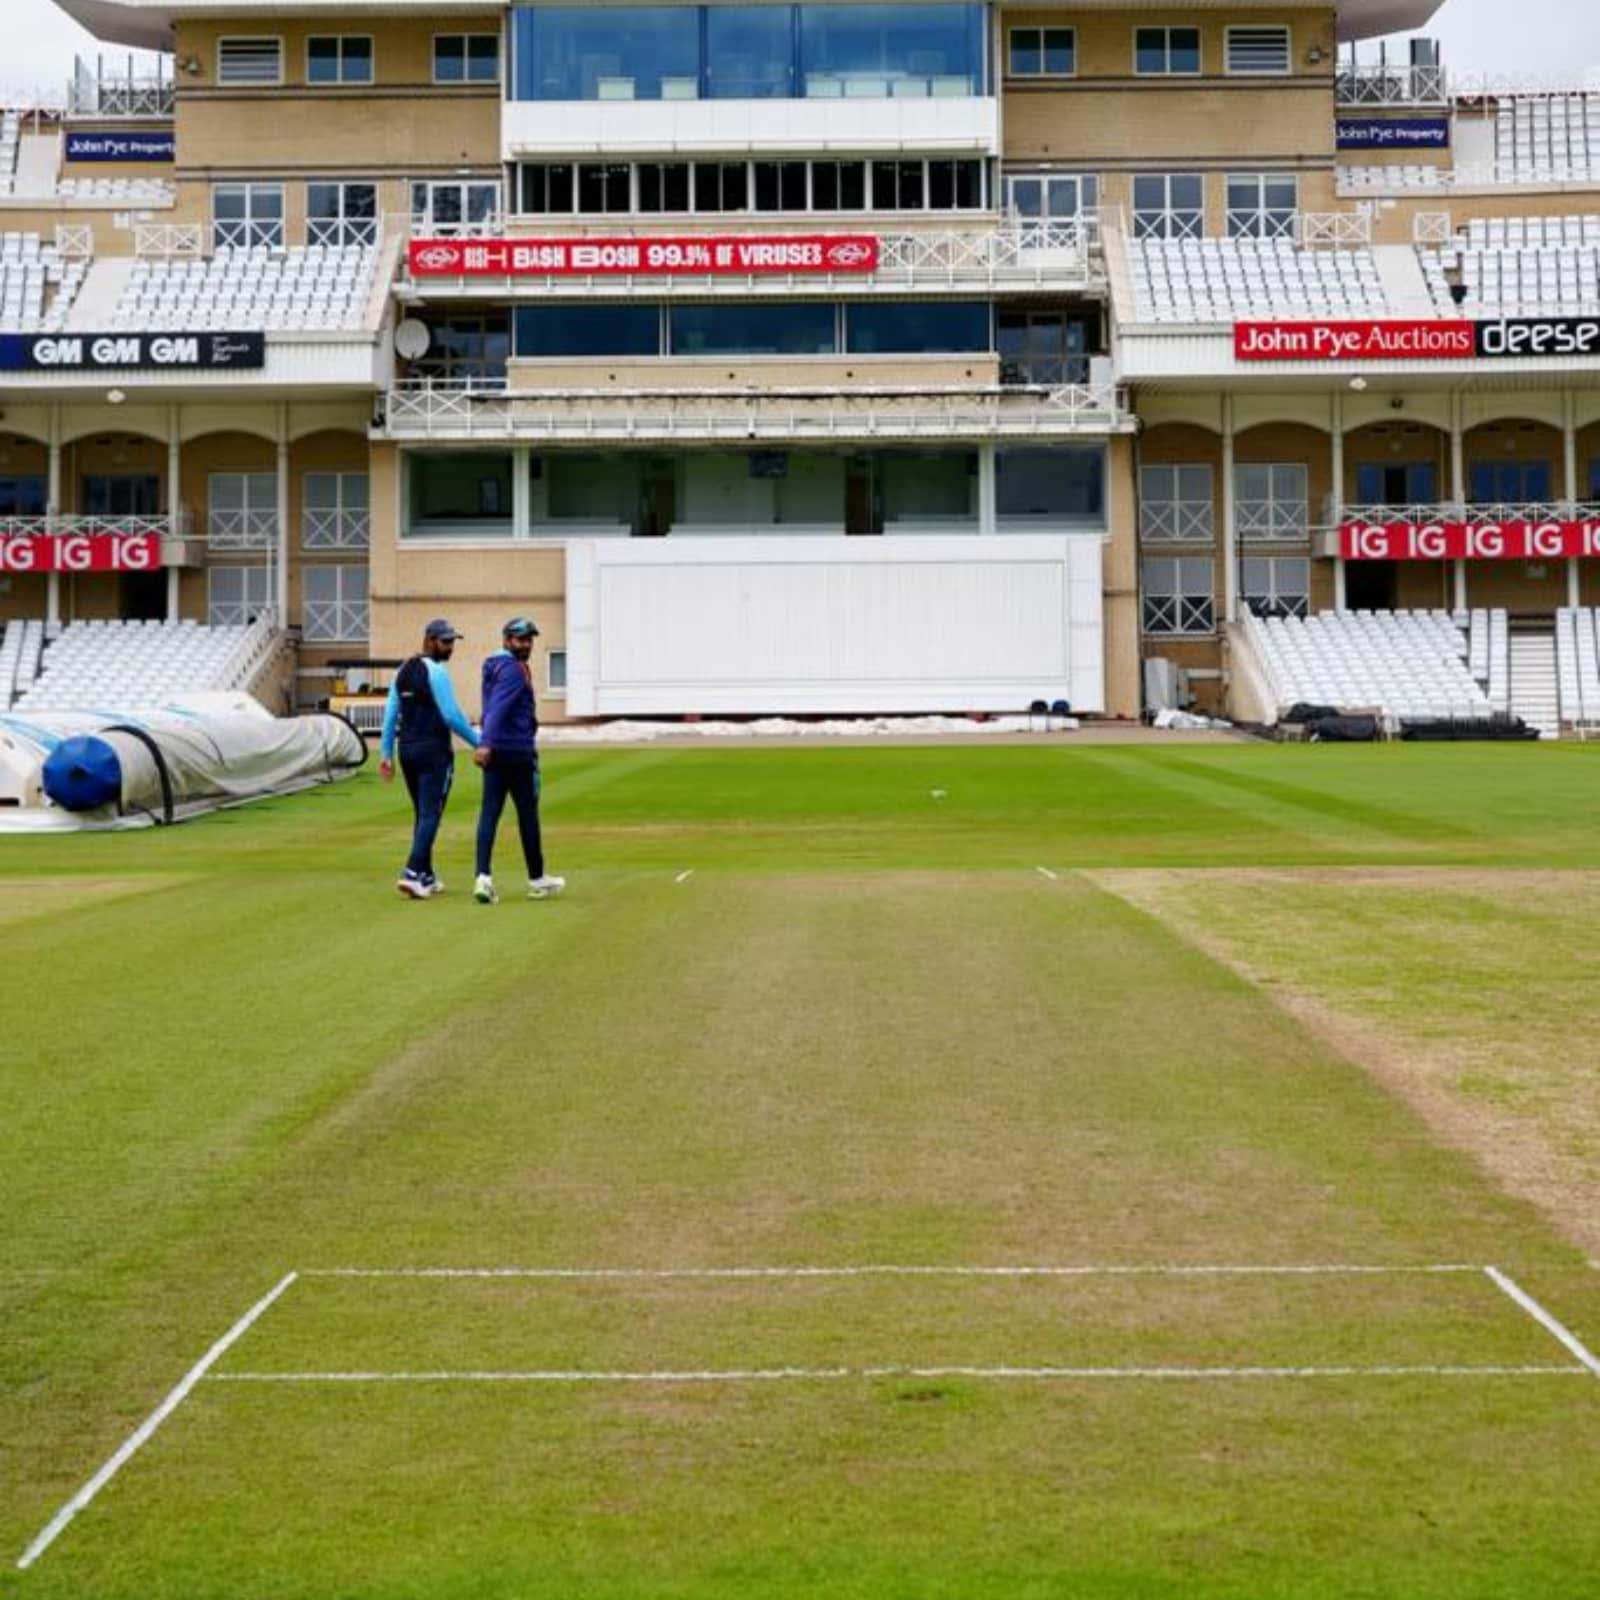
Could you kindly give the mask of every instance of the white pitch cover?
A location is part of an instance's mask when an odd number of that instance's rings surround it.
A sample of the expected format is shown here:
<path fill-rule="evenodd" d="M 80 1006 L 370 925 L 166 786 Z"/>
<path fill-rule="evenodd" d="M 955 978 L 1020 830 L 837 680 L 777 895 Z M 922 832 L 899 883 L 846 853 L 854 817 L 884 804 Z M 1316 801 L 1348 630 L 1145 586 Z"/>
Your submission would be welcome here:
<path fill-rule="evenodd" d="M 759 535 L 632 540 L 573 540 L 567 545 L 568 712 L 575 716 L 1017 712 L 1037 699 L 1069 701 L 1075 711 L 1103 711 L 1102 537 L 1099 533 L 873 537 Z"/>

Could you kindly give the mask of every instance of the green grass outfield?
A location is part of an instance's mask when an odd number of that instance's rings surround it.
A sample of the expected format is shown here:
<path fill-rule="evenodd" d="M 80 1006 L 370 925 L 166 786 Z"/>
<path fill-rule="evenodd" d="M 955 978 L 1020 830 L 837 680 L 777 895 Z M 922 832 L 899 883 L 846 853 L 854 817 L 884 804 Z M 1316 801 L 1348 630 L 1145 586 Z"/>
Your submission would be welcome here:
<path fill-rule="evenodd" d="M 1591 1600 L 1600 1590 L 1600 1380 L 1479 1268 L 1493 1265 L 1591 1349 L 1600 1345 L 1600 1279 L 1559 1196 L 1496 1172 L 1493 1116 L 1583 1169 L 1594 1092 L 1580 1074 L 1545 1074 L 1531 1097 L 1498 1086 L 1483 1149 L 1442 1134 L 1395 1085 L 1279 993 L 1361 970 L 1361 917 L 1385 980 L 1361 989 L 1361 1027 L 1464 1050 L 1463 1097 L 1517 1029 L 1516 992 L 1477 1006 L 1448 950 L 1493 967 L 1495 906 L 1504 904 L 1508 963 L 1567 976 L 1536 991 L 1541 1020 L 1570 1006 L 1572 1053 L 1593 1058 L 1600 1025 L 1587 886 L 1600 863 L 1600 753 L 1581 747 L 1062 746 L 553 752 L 546 757 L 546 833 L 568 897 L 479 908 L 468 897 L 476 774 L 463 762 L 439 860 L 451 892 L 423 906 L 394 895 L 406 802 L 372 777 L 160 832 L 0 843 L 0 1553 L 0 1596 L 82 1600 L 463 1599 L 1256 1600 Z M 28 1571 L 11 1563 L 219 1337 L 292 1271 L 300 1273 Z M 1003 1266 L 1162 1268 L 1362 1266 L 1385 1272 L 694 1275 L 707 1269 Z M 1220 887 L 1143 901 L 1117 884 L 1150 867 Z M 608 1269 L 590 1276 L 413 1276 L 396 1269 Z M 1241 868 L 1281 871 L 1259 926 Z M 518 880 L 509 819 L 499 854 L 503 890 Z M 1401 873 L 1379 896 L 1355 868 Z M 1506 1049 L 1501 1077 L 1541 1066 Z"/>

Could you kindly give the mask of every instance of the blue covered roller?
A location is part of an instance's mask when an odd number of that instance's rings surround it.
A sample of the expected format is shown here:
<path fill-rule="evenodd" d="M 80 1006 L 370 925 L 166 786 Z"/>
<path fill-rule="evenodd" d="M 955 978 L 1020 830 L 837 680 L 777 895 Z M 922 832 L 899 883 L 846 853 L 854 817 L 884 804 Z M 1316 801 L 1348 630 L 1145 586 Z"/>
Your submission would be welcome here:
<path fill-rule="evenodd" d="M 117 804 L 122 795 L 123 779 L 120 759 L 112 745 L 99 736 L 73 736 L 62 741 L 47 757 L 42 767 L 41 786 L 46 796 L 57 805 L 70 812 L 83 812 Z"/>

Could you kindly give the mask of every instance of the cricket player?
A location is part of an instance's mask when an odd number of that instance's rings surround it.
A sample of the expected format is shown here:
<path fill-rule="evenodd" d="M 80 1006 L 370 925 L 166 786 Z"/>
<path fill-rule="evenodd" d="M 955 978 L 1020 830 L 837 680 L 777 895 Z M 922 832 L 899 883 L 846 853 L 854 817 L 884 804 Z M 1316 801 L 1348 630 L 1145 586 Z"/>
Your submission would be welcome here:
<path fill-rule="evenodd" d="M 453 783 L 454 761 L 452 733 L 476 750 L 480 741 L 458 705 L 447 669 L 458 634 L 447 620 L 438 618 L 426 623 L 420 653 L 403 662 L 389 688 L 380 743 L 380 774 L 386 782 L 393 779 L 397 734 L 400 767 L 415 812 L 411 853 L 395 887 L 402 895 L 421 901 L 445 890 L 433 869 L 433 847 Z"/>
<path fill-rule="evenodd" d="M 485 659 L 482 680 L 482 739 L 473 758 L 483 772 L 483 788 L 477 835 L 475 900 L 488 905 L 499 900 L 491 874 L 492 856 L 498 824 L 508 796 L 515 806 L 529 881 L 528 898 L 541 899 L 561 893 L 566 880 L 546 874 L 539 821 L 539 779 L 536 706 L 529 662 L 538 628 L 531 618 L 520 616 L 509 620 L 503 627 L 503 648 Z"/>

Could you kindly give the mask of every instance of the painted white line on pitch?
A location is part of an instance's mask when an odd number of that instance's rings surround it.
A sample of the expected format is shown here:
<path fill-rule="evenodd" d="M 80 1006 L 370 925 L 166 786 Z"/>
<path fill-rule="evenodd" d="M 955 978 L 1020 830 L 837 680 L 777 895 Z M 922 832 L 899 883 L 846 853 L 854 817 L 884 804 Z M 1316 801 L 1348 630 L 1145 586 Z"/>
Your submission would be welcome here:
<path fill-rule="evenodd" d="M 1057 873 L 1043 866 L 1036 866 L 1035 871 L 1041 876 L 1047 880 L 1053 882 L 1059 881 L 1059 877 Z"/>
<path fill-rule="evenodd" d="M 1410 1265 L 1298 1264 L 993 1265 L 933 1265 L 877 1264 L 846 1266 L 774 1266 L 679 1268 L 575 1267 L 337 1267 L 301 1269 L 303 1278 L 540 1279 L 557 1280 L 790 1279 L 898 1277 L 1031 1278 L 1290 1276 L 1362 1276 L 1476 1274 L 1486 1270 L 1478 1264 L 1451 1263 Z"/>
<path fill-rule="evenodd" d="M 298 1274 L 291 1271 L 267 1294 L 257 1301 L 191 1368 L 150 1415 L 51 1520 L 15 1564 L 20 1570 L 30 1568 L 177 1408 L 212 1367 L 295 1281 Z"/>
<path fill-rule="evenodd" d="M 676 876 L 675 883 L 682 886 L 693 874 L 693 869 L 687 869 Z"/>
<path fill-rule="evenodd" d="M 1542 1326 L 1595 1376 L 1600 1377 L 1600 1359 L 1565 1325 L 1504 1273 L 1494 1266 L 1486 1266 L 1483 1271 L 1503 1292 Z"/>
<path fill-rule="evenodd" d="M 1574 1365 L 1413 1365 L 1253 1367 L 1005 1366 L 938 1365 L 922 1366 L 897 1364 L 857 1367 L 732 1369 L 716 1370 L 504 1370 L 227 1372 L 211 1374 L 208 1382 L 246 1384 L 526 1384 L 567 1385 L 604 1384 L 673 1385 L 888 1379 L 955 1379 L 1022 1381 L 1299 1379 L 1304 1378 L 1587 1376 L 1585 1367 Z"/>

